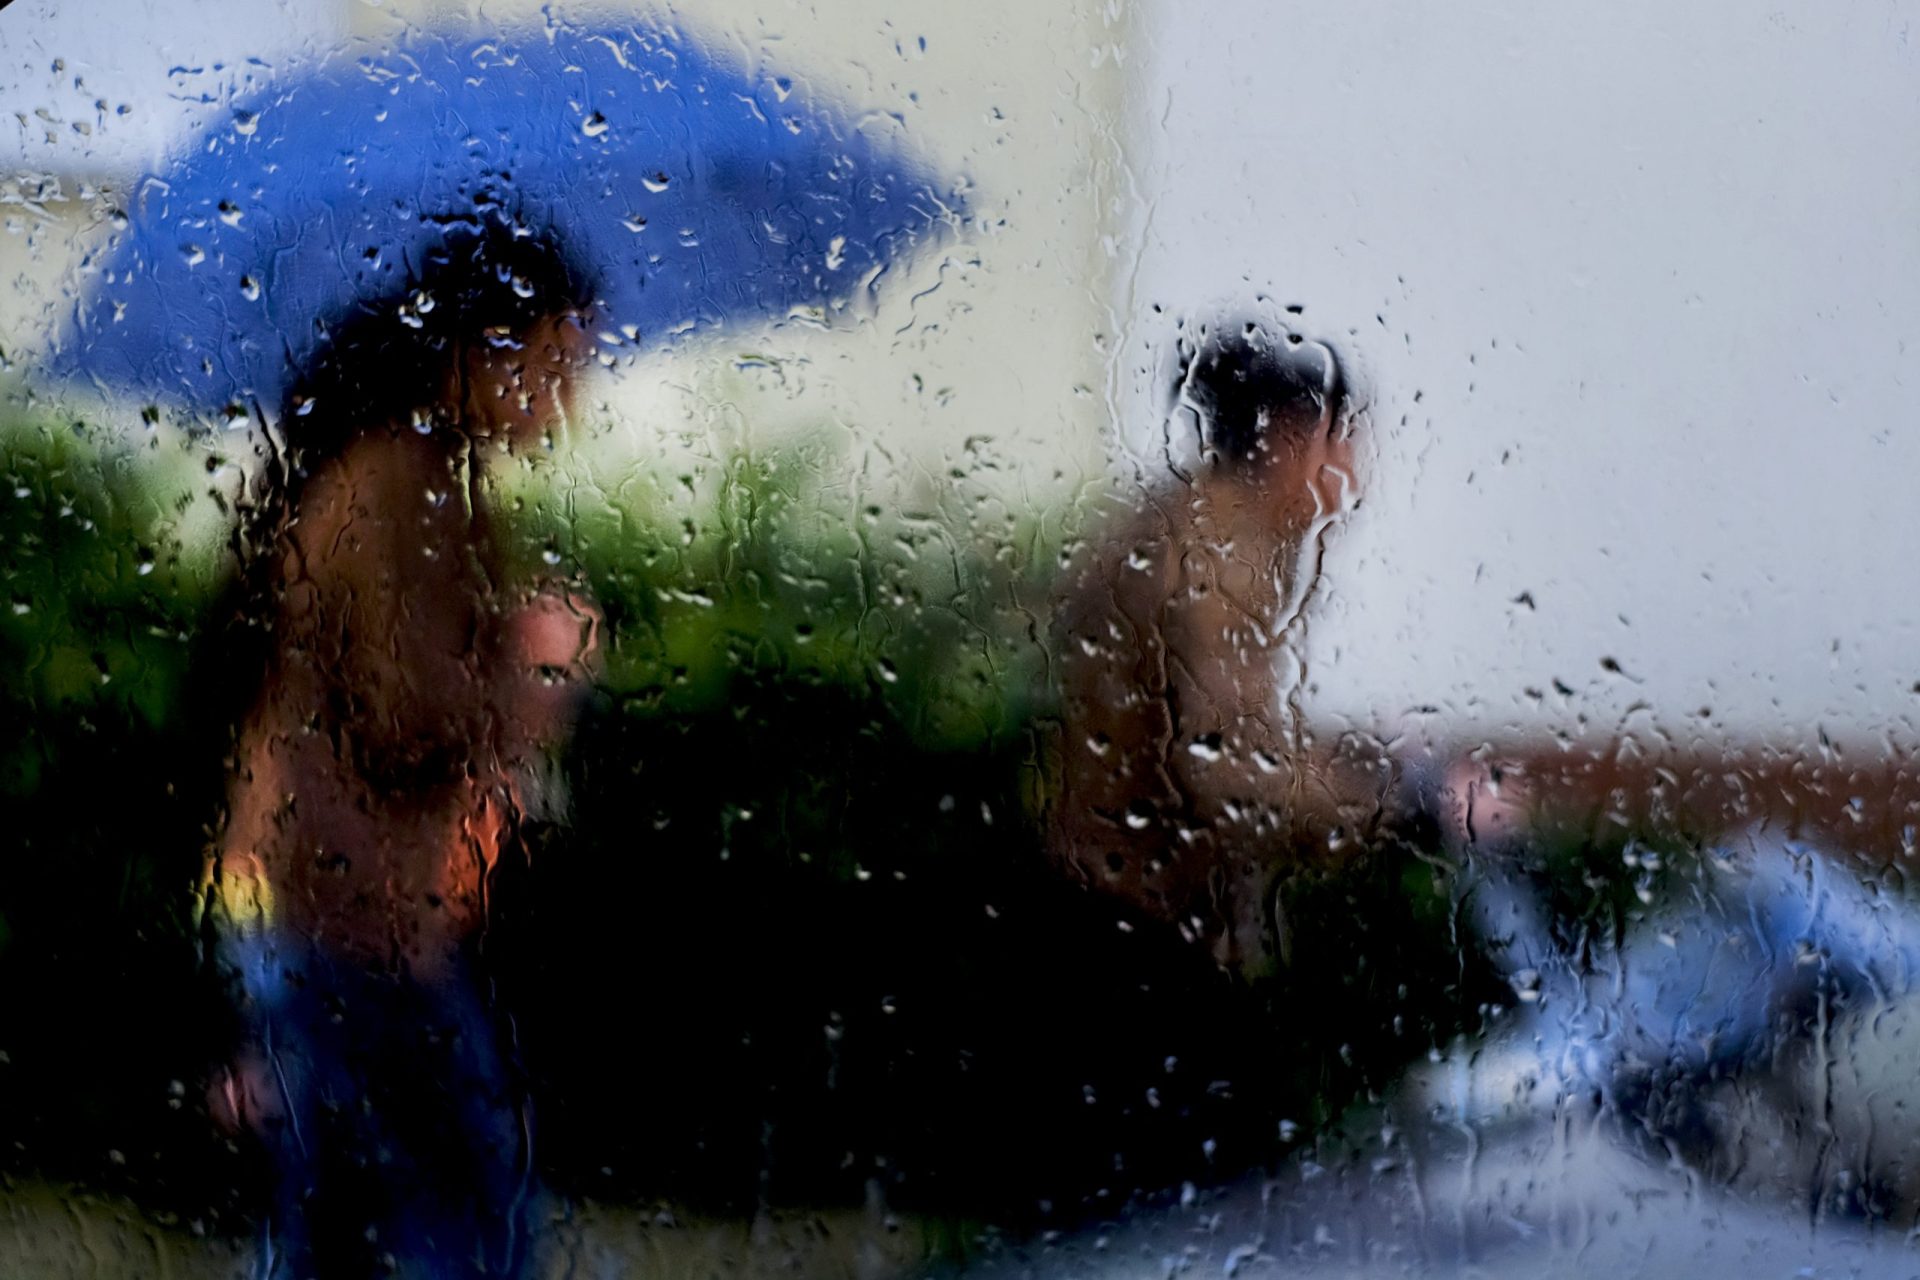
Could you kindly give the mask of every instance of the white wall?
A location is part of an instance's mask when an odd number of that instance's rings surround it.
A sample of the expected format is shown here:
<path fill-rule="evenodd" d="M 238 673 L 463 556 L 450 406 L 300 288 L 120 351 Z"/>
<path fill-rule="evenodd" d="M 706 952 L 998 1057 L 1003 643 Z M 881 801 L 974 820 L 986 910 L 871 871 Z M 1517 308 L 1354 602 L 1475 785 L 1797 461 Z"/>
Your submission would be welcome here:
<path fill-rule="evenodd" d="M 92 176 L 146 169 L 226 92 L 304 52 L 323 47 L 346 30 L 347 6 L 340 0 L 101 0 L 83 5 L 56 0 L 21 0 L 0 13 L 0 168 Z"/>
<path fill-rule="evenodd" d="M 1180 308 L 1264 292 L 1305 305 L 1304 328 L 1337 340 L 1372 399 L 1368 500 L 1331 557 L 1332 591 L 1309 640 L 1315 712 L 1451 734 L 1650 724 L 1641 702 L 1666 729 L 1807 738 L 1816 724 L 1871 747 L 1883 729 L 1910 734 L 1920 673 L 1920 602 L 1908 567 L 1920 548 L 1920 166 L 1920 57 L 1911 41 L 1914 3 L 1622 3 L 1584 6 L 1390 0 L 1344 5 L 1249 0 L 1153 1 L 1143 19 L 1132 105 L 1141 261 L 1120 297 L 1136 353 L 1164 338 L 1148 304 Z M 1151 423 L 1137 402 L 1128 427 Z"/>

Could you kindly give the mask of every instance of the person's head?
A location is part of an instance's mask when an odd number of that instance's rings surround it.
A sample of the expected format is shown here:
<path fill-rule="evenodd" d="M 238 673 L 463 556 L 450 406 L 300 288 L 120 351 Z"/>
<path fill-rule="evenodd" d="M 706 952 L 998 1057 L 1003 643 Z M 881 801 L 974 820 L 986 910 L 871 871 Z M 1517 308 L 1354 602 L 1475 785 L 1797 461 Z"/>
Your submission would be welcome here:
<path fill-rule="evenodd" d="M 403 290 L 374 305 L 357 305 L 342 317 L 316 322 L 324 338 L 319 353 L 296 383 L 282 418 L 290 444 L 308 458 L 329 456 L 360 431 L 403 424 L 425 431 L 451 427 L 467 437 L 503 437 L 515 444 L 535 437 L 568 410 L 575 374 L 591 360 L 592 281 L 552 240 L 491 223 L 483 229 L 449 235 L 410 278 Z"/>
<path fill-rule="evenodd" d="M 506 585 L 502 545 L 485 508 L 483 475 L 501 448 L 534 441 L 565 413 L 576 374 L 591 360 L 590 285 L 575 263 L 549 241 L 500 228 L 450 236 L 400 293 L 325 326 L 327 342 L 295 387 L 281 421 L 288 464 L 268 475 L 258 528 L 242 535 L 248 583 L 243 610 L 274 616 L 269 668 L 300 671 L 315 688 L 286 696 L 320 701 L 363 776 L 397 792 L 455 777 L 478 741 L 533 741 L 561 722 L 562 700 L 536 687 L 537 668 L 574 665 L 589 613 L 574 608 L 572 650 L 558 631 L 565 618 L 520 617 L 520 588 Z"/>
<path fill-rule="evenodd" d="M 1202 327 L 1181 348 L 1181 366 L 1175 390 L 1177 420 L 1194 424 L 1201 461 L 1200 481 L 1218 504 L 1216 513 L 1232 509 L 1238 520 L 1277 540 L 1286 579 L 1312 571 L 1292 558 L 1311 550 L 1305 540 L 1345 514 L 1356 498 L 1351 416 L 1345 405 L 1341 370 L 1331 347 L 1289 333 L 1249 323 Z"/>
<path fill-rule="evenodd" d="M 1211 466 L 1252 473 L 1289 461 L 1304 444 L 1341 435 L 1342 381 L 1337 359 L 1327 346 L 1250 322 L 1201 327 L 1193 338 L 1182 343 L 1175 395 L 1179 405 L 1190 410 L 1198 426 L 1201 453 Z"/>

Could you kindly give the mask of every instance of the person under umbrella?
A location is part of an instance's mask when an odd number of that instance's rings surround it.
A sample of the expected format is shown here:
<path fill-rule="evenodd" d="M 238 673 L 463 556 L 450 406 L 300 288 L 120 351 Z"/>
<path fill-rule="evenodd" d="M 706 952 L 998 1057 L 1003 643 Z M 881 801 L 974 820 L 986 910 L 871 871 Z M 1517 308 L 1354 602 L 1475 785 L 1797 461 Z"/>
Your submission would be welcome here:
<path fill-rule="evenodd" d="M 590 356 L 586 281 L 553 247 L 504 227 L 450 238 L 400 305 L 347 318 L 292 395 L 298 422 L 274 488 L 253 519 L 241 617 L 264 629 L 261 691 L 239 729 L 227 822 L 208 884 L 228 927 L 222 950 L 238 971 L 251 1044 L 237 1075 L 235 1109 L 267 1136 L 280 1183 L 266 1254 L 273 1275 L 368 1275 L 411 1262 L 436 1275 L 512 1275 L 524 1246 L 524 1213 L 532 1185 L 528 1117 L 475 968 L 496 871 L 511 845 L 536 755 L 561 735 L 597 648 L 597 614 L 574 594 L 511 587 L 488 487 L 497 466 L 567 418 L 578 371 Z"/>
<path fill-rule="evenodd" d="M 905 155 L 847 126 L 782 80 L 726 66 L 678 33 L 549 25 L 522 33 L 414 31 L 396 48 L 330 56 L 253 91 L 155 181 L 145 182 L 117 240 L 87 264 L 92 281 L 53 364 L 67 378 L 257 424 L 273 449 L 261 502 L 242 539 L 242 628 L 258 629 L 258 681 L 238 731 L 226 819 L 207 882 L 225 960 L 238 971 L 253 1048 L 232 1075 L 230 1107 L 267 1135 L 279 1183 L 262 1263 L 275 1276 L 512 1275 L 525 1264 L 526 1209 L 534 1193 L 527 1111 L 476 967 L 498 866 L 511 851 L 531 763 L 565 736 L 572 703 L 598 648 L 596 611 L 577 597 L 510 586 L 488 483 L 502 460 L 566 418 L 573 386 L 595 347 L 624 350 L 737 319 L 822 318 L 857 297 L 956 210 Z"/>

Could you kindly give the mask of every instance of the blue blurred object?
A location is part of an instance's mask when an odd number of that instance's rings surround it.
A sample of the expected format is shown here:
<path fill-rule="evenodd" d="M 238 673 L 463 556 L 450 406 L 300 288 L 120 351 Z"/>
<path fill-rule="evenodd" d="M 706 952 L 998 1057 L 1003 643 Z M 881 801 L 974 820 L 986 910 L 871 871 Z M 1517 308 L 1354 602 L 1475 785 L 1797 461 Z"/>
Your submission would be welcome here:
<path fill-rule="evenodd" d="M 1649 1078 L 1687 1080 L 1771 1066 L 1783 1044 L 1815 1037 L 1819 1020 L 1909 999 L 1920 971 L 1920 924 L 1903 905 L 1863 882 L 1840 857 L 1760 831 L 1712 847 L 1682 875 L 1668 898 L 1616 936 L 1581 930 L 1577 947 L 1556 930 L 1545 899 L 1511 864 L 1476 883 L 1464 914 L 1523 1005 L 1535 1011 L 1520 1024 L 1544 1066 L 1611 1092 Z M 1629 847 L 1628 855 L 1657 866 L 1653 853 Z"/>
<path fill-rule="evenodd" d="M 278 411 L 294 376 L 324 347 L 329 329 L 354 309 L 398 306 L 410 278 L 445 237 L 495 222 L 552 238 L 595 280 L 602 328 L 618 343 L 644 345 L 733 318 L 778 319 L 802 309 L 832 309 L 873 288 L 886 268 L 960 212 L 960 201 L 899 147 L 868 135 L 782 77 L 752 73 L 708 55 L 684 35 L 631 27 L 590 30 L 552 25 L 488 34 L 418 31 L 394 48 L 337 51 L 234 101 L 226 118 L 135 189 L 123 231 L 84 268 L 94 277 L 52 362 L 56 374 L 209 412 L 235 405 Z"/>

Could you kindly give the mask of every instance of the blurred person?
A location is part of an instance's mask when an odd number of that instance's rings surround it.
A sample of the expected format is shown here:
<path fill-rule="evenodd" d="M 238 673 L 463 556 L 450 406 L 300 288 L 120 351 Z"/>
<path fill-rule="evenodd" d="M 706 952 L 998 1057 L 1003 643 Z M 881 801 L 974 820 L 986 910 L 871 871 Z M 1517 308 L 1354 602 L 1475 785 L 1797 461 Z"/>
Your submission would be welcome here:
<path fill-rule="evenodd" d="M 493 893 L 544 752 L 565 738 L 574 703 L 597 653 L 597 612 L 577 594 L 513 585 L 489 486 L 498 469 L 568 418 L 579 371 L 589 359 L 589 283 L 554 246 L 505 226 L 449 236 L 392 305 L 334 316 L 321 353 L 299 377 L 277 424 L 283 439 L 242 540 L 243 597 L 236 624 L 256 636 L 258 690 L 237 731 L 226 820 L 209 868 L 207 894 L 223 930 L 216 948 L 237 977 L 249 1045 L 224 1088 L 228 1110 L 264 1138 L 278 1183 L 261 1268 L 270 1277 L 511 1276 L 521 1269 L 532 1180 L 530 1115 L 479 962 Z"/>
<path fill-rule="evenodd" d="M 1898 1152 L 1919 1095 L 1898 1048 L 1913 1019 L 1920 936 L 1904 865 L 1920 844 L 1920 779 L 1891 748 L 1863 761 L 1824 740 L 1808 751 L 1658 734 L 1619 736 L 1601 746 L 1565 737 L 1362 750 L 1354 760 L 1302 715 L 1299 647 L 1327 536 L 1354 504 L 1352 419 L 1333 357 L 1312 344 L 1251 326 L 1200 331 L 1184 345 L 1172 419 L 1197 433 L 1200 459 L 1189 475 L 1168 451 L 1165 475 L 1080 550 L 1054 617 L 1063 724 L 1048 828 L 1054 855 L 1085 881 L 1175 923 L 1230 969 L 1254 977 L 1289 963 L 1289 934 L 1313 940 L 1314 989 L 1336 989 L 1344 967 L 1415 964 L 1348 993 L 1366 1004 L 1331 1038 L 1366 1069 L 1368 1051 L 1398 1053 L 1390 1072 L 1461 1033 L 1490 1082 L 1521 1081 L 1486 1117 L 1592 1105 L 1620 1122 L 1633 1140 L 1721 1185 L 1809 1200 L 1815 1213 L 1920 1220 L 1920 1180 Z M 1327 920 L 1286 920 L 1294 874 L 1370 846 L 1406 852 L 1407 884 L 1431 882 L 1450 929 L 1396 952 L 1395 877 L 1336 885 Z M 1407 990 L 1438 974 L 1451 1009 L 1428 1005 L 1414 1036 L 1401 1037 Z M 1369 1046 L 1351 1032 L 1369 1022 L 1392 1024 Z M 1324 947 L 1342 932 L 1353 934 L 1350 954 Z"/>
<path fill-rule="evenodd" d="M 1190 475 L 1168 455 L 1166 477 L 1142 488 L 1137 506 L 1093 537 L 1070 576 L 1054 619 L 1063 715 L 1059 788 L 1049 816 L 1051 848 L 1076 876 L 1148 908 L 1209 948 L 1218 963 L 1252 977 L 1269 969 L 1287 944 L 1272 898 L 1276 874 L 1290 863 L 1309 810 L 1326 813 L 1330 797 L 1299 716 L 1300 641 L 1326 538 L 1354 504 L 1353 430 L 1337 361 L 1329 348 L 1277 329 L 1250 324 L 1200 328 L 1183 341 L 1172 419 L 1194 432 L 1199 462 Z"/>

